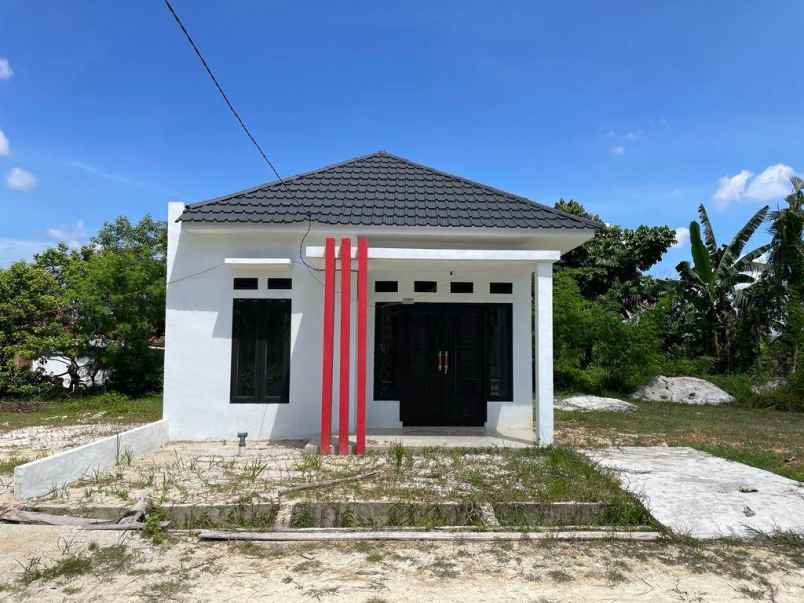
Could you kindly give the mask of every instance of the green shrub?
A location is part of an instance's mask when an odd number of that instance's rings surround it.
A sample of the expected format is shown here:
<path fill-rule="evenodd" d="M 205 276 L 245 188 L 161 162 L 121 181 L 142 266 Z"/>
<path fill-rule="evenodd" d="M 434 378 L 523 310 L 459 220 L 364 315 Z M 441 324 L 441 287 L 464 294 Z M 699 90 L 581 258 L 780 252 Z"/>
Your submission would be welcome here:
<path fill-rule="evenodd" d="M 554 326 L 555 378 L 557 388 L 594 393 L 609 391 L 628 393 L 658 373 L 662 360 L 659 341 L 654 325 L 648 321 L 625 321 L 617 314 L 603 305 L 583 298 L 574 279 L 565 272 L 557 272 L 555 279 Z"/>

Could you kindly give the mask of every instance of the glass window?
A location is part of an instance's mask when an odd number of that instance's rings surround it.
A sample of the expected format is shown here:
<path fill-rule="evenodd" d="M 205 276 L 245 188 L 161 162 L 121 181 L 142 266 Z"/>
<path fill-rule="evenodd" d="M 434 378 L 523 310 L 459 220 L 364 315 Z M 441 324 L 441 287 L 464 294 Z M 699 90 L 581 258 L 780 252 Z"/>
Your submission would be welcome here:
<path fill-rule="evenodd" d="M 473 282 L 450 282 L 450 292 L 454 294 L 456 293 L 461 294 L 469 294 L 473 293 Z"/>
<path fill-rule="evenodd" d="M 375 292 L 388 293 L 393 293 L 398 292 L 398 281 L 375 281 Z"/>
<path fill-rule="evenodd" d="M 414 281 L 414 291 L 418 293 L 433 293 L 437 292 L 437 281 Z"/>
<path fill-rule="evenodd" d="M 374 383 L 374 400 L 399 400 L 397 381 L 397 365 L 399 338 L 399 327 L 400 305 L 395 303 L 377 303 L 375 307 Z"/>
<path fill-rule="evenodd" d="M 491 282 L 489 288 L 491 294 L 512 294 L 512 282 Z"/>
<path fill-rule="evenodd" d="M 486 309 L 486 333 L 487 355 L 488 385 L 488 400 L 495 401 L 513 401 L 512 333 L 512 304 L 487 304 Z"/>
<path fill-rule="evenodd" d="M 268 278 L 268 289 L 277 289 L 288 290 L 292 289 L 292 278 Z"/>
<path fill-rule="evenodd" d="M 233 278 L 233 288 L 236 290 L 258 290 L 258 278 Z"/>
<path fill-rule="evenodd" d="M 291 301 L 284 299 L 234 299 L 233 305 L 231 402 L 248 402 L 289 403 L 290 346 L 290 329 Z"/>

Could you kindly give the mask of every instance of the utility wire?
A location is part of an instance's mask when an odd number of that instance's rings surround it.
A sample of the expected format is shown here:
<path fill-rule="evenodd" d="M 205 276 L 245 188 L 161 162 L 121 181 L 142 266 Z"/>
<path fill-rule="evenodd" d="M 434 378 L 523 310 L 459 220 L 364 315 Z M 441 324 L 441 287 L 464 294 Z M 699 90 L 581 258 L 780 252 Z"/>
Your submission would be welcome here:
<path fill-rule="evenodd" d="M 192 48 L 200 60 L 204 68 L 216 87 L 234 116 L 245 133 L 257 149 L 263 159 L 267 164 L 280 182 L 284 182 L 279 173 L 248 128 L 228 97 L 196 44 L 171 4 L 169 0 L 163 0 L 166 6 L 187 39 Z"/>

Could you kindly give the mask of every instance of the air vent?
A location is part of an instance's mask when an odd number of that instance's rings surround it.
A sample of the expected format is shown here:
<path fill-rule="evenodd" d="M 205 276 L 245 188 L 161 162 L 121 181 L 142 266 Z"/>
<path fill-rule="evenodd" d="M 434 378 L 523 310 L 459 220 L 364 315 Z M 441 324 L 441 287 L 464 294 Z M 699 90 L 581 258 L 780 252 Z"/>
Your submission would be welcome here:
<path fill-rule="evenodd" d="M 414 281 L 414 292 L 419 293 L 437 293 L 437 281 Z"/>
<path fill-rule="evenodd" d="M 398 292 L 398 281 L 375 281 L 375 292 L 382 293 L 393 293 Z"/>
<path fill-rule="evenodd" d="M 473 293 L 473 282 L 450 282 L 450 292 L 454 294 L 469 294 Z"/>
<path fill-rule="evenodd" d="M 490 294 L 512 294 L 512 282 L 491 282 L 489 288 Z"/>
<path fill-rule="evenodd" d="M 233 288 L 236 290 L 258 290 L 258 278 L 233 278 Z"/>

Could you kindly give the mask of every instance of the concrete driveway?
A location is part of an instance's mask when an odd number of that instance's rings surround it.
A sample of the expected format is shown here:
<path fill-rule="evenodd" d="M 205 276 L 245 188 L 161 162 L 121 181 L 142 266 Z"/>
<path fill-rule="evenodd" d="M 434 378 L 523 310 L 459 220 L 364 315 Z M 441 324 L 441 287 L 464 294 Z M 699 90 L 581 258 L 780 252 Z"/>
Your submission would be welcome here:
<path fill-rule="evenodd" d="M 641 499 L 654 518 L 675 533 L 705 539 L 733 536 L 750 537 L 757 533 L 770 534 L 777 531 L 793 532 L 804 535 L 804 484 L 772 473 L 685 447 L 625 447 L 619 448 L 589 449 L 582 451 L 588 458 L 613 471 L 624 488 Z"/>

